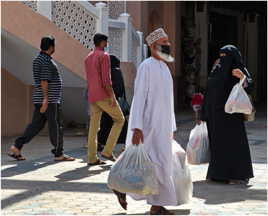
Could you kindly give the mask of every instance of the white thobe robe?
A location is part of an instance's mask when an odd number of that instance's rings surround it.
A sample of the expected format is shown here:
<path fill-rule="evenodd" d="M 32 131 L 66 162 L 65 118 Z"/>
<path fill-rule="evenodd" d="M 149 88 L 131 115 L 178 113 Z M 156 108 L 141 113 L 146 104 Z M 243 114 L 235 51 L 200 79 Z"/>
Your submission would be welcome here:
<path fill-rule="evenodd" d="M 137 128 L 143 131 L 144 139 L 144 143 L 145 150 L 154 164 L 159 184 L 159 195 L 142 196 L 135 194 L 129 194 L 134 200 L 147 200 L 147 204 L 163 206 L 172 205 L 178 205 L 174 183 L 172 176 L 172 137 L 173 133 L 176 129 L 176 124 L 174 110 L 173 81 L 169 68 L 165 63 L 154 58 L 150 57 L 141 64 L 138 69 L 135 81 L 134 95 L 129 120 L 129 124 L 126 144 L 128 145 L 132 144 L 133 129 Z"/>

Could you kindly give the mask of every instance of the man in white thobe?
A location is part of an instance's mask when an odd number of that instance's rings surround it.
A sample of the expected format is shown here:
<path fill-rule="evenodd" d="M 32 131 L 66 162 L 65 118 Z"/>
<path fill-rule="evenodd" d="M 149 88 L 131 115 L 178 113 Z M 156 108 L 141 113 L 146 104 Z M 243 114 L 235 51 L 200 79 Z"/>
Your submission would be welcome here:
<path fill-rule="evenodd" d="M 146 39 L 151 51 L 151 56 L 142 62 L 138 69 L 135 83 L 134 96 L 131 109 L 127 139 L 127 145 L 133 144 L 135 145 L 144 144 L 145 149 L 155 166 L 156 175 L 159 183 L 159 195 L 142 196 L 134 194 L 127 194 L 136 200 L 147 200 L 148 204 L 152 205 L 150 214 L 173 214 L 163 206 L 174 206 L 178 205 L 174 183 L 172 176 L 172 144 L 173 134 L 176 129 L 176 124 L 174 112 L 173 81 L 170 70 L 165 62 L 171 62 L 173 59 L 170 54 L 170 43 L 167 35 L 162 28 L 160 28 L 151 33 Z M 120 204 L 126 207 L 126 196 L 120 196 L 121 193 L 117 193 Z"/>

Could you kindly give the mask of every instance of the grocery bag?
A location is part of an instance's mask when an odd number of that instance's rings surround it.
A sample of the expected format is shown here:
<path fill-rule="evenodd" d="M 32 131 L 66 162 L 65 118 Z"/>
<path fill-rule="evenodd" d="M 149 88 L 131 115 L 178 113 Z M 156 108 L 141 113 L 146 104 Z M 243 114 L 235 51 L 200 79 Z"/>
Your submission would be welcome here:
<path fill-rule="evenodd" d="M 242 85 L 245 80 L 246 77 L 244 77 L 239 83 L 234 86 L 225 105 L 225 112 L 230 114 L 234 113 L 238 113 L 251 114 L 253 109 L 250 99 L 248 95 L 245 91 Z"/>
<path fill-rule="evenodd" d="M 178 205 L 186 204 L 187 203 L 191 200 L 193 192 L 193 187 L 192 180 L 189 167 L 188 165 L 186 153 L 182 147 L 174 140 L 173 141 L 172 145 L 173 165 L 173 179 L 176 191 Z"/>
<path fill-rule="evenodd" d="M 142 195 L 153 195 L 158 194 L 158 183 L 155 172 L 153 164 L 144 149 L 144 144 L 138 145 L 129 145 L 126 149 L 120 156 L 112 167 L 108 177 L 108 186 L 110 189 L 118 191 L 122 193 L 132 193 Z"/>
<path fill-rule="evenodd" d="M 210 155 L 209 144 L 208 134 L 206 122 L 203 122 L 199 125 L 197 125 L 191 130 L 190 135 L 189 142 L 188 142 L 186 150 L 188 161 L 191 164 L 197 164 L 208 163 L 210 159 Z"/>

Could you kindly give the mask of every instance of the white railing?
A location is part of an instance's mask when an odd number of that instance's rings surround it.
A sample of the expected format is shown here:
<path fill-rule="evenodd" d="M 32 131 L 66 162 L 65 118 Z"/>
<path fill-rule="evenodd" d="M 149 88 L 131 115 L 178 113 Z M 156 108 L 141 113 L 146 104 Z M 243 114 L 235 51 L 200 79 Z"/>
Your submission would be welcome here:
<path fill-rule="evenodd" d="M 130 15 L 126 13 L 122 13 L 125 9 L 125 2 L 120 1 L 108 2 L 107 4 L 100 2 L 95 3 L 94 5 L 87 1 L 24 1 L 23 3 L 27 5 L 37 12 L 51 20 L 54 23 L 61 29 L 80 42 L 84 46 L 89 49 L 93 49 L 93 37 L 96 32 L 107 34 L 109 37 L 109 53 L 114 55 L 124 62 L 132 62 L 137 67 L 144 58 L 145 54 L 144 49 L 143 34 L 135 29 L 132 24 L 132 20 Z"/>
<path fill-rule="evenodd" d="M 124 13 L 120 15 L 120 16 L 117 20 L 113 19 L 109 19 L 109 33 L 112 33 L 109 35 L 110 41 L 110 50 L 109 48 L 110 53 L 120 53 L 119 56 L 121 56 L 120 60 L 124 62 L 131 62 L 137 67 L 141 62 L 144 58 L 143 39 L 143 34 L 140 32 L 136 31 L 132 24 L 131 16 L 126 13 Z M 116 32 L 118 34 L 113 34 Z M 120 38 L 117 36 L 120 35 Z"/>

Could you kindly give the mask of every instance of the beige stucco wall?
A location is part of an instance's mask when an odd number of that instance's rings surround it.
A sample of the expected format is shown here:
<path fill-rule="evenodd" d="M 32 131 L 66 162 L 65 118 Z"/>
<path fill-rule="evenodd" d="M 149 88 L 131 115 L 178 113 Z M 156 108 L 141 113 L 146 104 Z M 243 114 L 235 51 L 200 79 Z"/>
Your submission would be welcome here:
<path fill-rule="evenodd" d="M 147 1 L 128 1 L 127 4 L 127 12 L 131 15 L 133 24 L 136 29 L 144 33 L 144 35 L 145 37 L 148 33 L 148 24 L 150 20 L 148 18 L 148 6 L 149 2 Z"/>
<path fill-rule="evenodd" d="M 85 77 L 84 70 L 84 60 L 87 55 L 89 50 L 83 46 L 80 42 L 71 37 L 67 33 L 60 29 L 53 23 L 48 19 L 41 15 L 35 12 L 30 8 L 22 3 L 18 1 L 11 2 L 10 0 L 6 2 L 1 2 L 1 28 L 23 40 L 28 43 L 35 48 L 39 49 L 40 45 L 40 41 L 42 37 L 49 34 L 53 35 L 56 39 L 56 52 L 52 57 L 71 71 L 81 77 Z"/>
<path fill-rule="evenodd" d="M 134 83 L 136 75 L 136 70 L 135 66 L 131 63 L 122 62 L 120 66 L 123 75 L 124 81 L 124 82 L 126 90 L 126 95 L 129 102 L 131 102 L 134 92 Z"/>
<path fill-rule="evenodd" d="M 32 87 L 24 84 L 13 76 L 12 74 L 5 70 L 6 69 L 1 68 L 1 118 L 1 132 L 2 136 L 13 136 L 21 134 L 24 130 L 26 125 L 31 121 L 33 108 L 32 101 Z"/>

